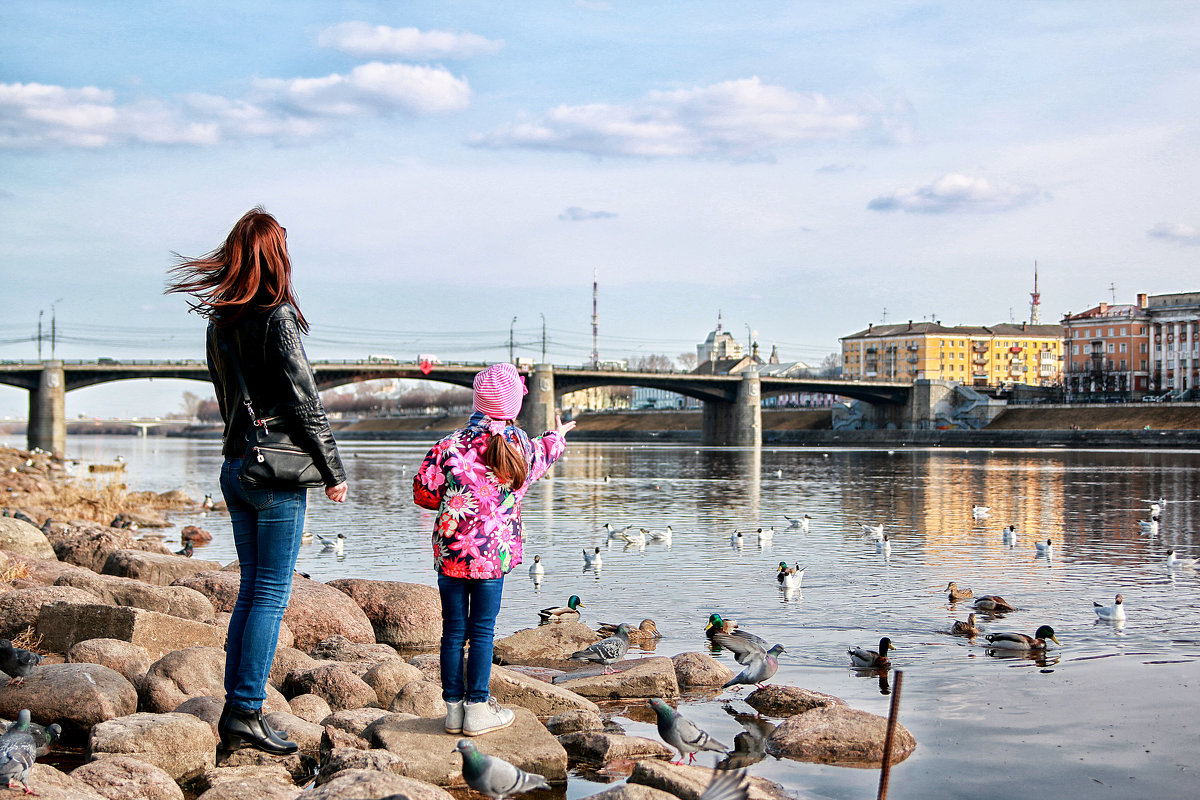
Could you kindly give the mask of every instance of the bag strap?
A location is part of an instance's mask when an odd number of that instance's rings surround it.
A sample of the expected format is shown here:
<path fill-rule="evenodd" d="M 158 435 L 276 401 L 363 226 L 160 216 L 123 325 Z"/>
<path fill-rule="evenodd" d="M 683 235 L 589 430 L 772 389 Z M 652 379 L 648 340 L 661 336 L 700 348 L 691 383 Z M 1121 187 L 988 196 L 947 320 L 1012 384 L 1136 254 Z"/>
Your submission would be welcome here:
<path fill-rule="evenodd" d="M 241 367 L 237 352 L 237 348 L 227 341 L 224 348 L 229 358 L 239 387 L 240 399 L 247 410 L 251 426 L 260 427 L 267 432 L 266 419 L 258 419 L 253 407 L 250 395 Z"/>

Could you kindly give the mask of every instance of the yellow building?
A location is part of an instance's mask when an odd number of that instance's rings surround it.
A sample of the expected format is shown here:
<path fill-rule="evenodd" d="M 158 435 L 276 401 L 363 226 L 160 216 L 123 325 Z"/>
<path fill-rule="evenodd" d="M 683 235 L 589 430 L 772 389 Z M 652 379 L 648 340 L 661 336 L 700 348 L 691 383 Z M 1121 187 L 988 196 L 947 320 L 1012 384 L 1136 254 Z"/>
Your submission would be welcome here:
<path fill-rule="evenodd" d="M 997 388 L 1013 384 L 1050 386 L 1061 382 L 1064 330 L 1061 325 L 1001 324 L 990 326 L 943 326 L 937 322 L 910 322 L 905 324 L 877 325 L 842 338 L 843 376 L 847 379 L 909 382 L 921 379 L 945 379 L 972 386 Z"/>

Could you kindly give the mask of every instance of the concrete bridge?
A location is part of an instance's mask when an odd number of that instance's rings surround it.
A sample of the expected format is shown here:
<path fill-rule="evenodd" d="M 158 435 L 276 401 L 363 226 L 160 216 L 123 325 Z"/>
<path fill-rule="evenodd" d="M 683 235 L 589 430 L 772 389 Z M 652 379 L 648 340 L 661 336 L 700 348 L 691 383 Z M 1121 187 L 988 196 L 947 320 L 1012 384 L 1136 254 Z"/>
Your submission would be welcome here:
<path fill-rule="evenodd" d="M 733 375 L 703 375 L 687 372 L 638 372 L 540 364 L 526 371 L 529 391 L 522 413 L 522 423 L 530 430 L 539 431 L 552 427 L 559 397 L 566 392 L 601 386 L 638 386 L 668 390 L 702 401 L 703 442 L 715 445 L 753 445 L 762 441 L 761 402 L 764 397 L 795 392 L 827 393 L 862 400 L 880 408 L 898 427 L 919 427 L 931 417 L 929 391 L 908 383 L 848 381 L 831 379 L 763 377 L 755 370 Z M 166 378 L 210 381 L 204 361 L 121 361 L 102 359 L 95 361 L 24 361 L 0 362 L 0 383 L 29 390 L 28 445 L 61 454 L 66 450 L 65 395 L 69 390 L 122 380 Z M 442 382 L 469 388 L 484 363 L 426 363 L 365 361 L 312 361 L 314 373 L 321 389 L 376 379 L 409 379 Z"/>

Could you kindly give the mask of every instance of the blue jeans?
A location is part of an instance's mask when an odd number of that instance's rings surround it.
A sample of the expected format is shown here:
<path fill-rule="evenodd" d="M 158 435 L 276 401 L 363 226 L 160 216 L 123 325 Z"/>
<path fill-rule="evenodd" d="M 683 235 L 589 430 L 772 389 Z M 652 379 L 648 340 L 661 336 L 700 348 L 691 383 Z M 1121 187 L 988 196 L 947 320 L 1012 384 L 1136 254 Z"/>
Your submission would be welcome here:
<path fill-rule="evenodd" d="M 245 489 L 238 478 L 241 458 L 226 459 L 222 467 L 220 485 L 230 513 L 241 576 L 239 591 L 230 621 L 226 646 L 225 689 L 227 703 L 243 711 L 260 710 L 266 695 L 266 685 L 276 650 L 281 620 L 290 598 L 293 573 L 301 542 L 307 497 L 306 489 Z"/>
<path fill-rule="evenodd" d="M 451 702 L 465 700 L 472 703 L 486 701 L 489 697 L 489 684 L 493 653 L 494 628 L 501 601 L 503 578 L 481 580 L 450 577 L 438 574 L 438 586 L 441 600 L 443 627 L 440 650 L 441 676 L 444 701 Z M 464 679 L 464 645 L 468 640 L 470 647 L 466 661 L 466 673 Z"/>

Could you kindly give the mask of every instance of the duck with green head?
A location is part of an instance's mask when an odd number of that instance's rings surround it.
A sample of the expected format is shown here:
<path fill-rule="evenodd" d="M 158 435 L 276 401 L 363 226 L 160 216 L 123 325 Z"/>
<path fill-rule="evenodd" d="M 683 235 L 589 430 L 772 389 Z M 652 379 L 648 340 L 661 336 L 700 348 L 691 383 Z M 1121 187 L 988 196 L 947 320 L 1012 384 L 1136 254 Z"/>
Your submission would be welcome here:
<path fill-rule="evenodd" d="M 1041 625 L 1033 636 L 1016 633 L 1004 633 L 988 634 L 986 638 L 991 648 L 1026 651 L 1033 650 L 1046 650 L 1048 639 L 1056 644 L 1062 644 L 1057 640 L 1054 629 L 1047 625 Z"/>
<path fill-rule="evenodd" d="M 538 612 L 539 616 L 542 621 L 561 621 L 578 619 L 580 616 L 578 609 L 584 607 L 578 595 L 571 595 L 568 600 L 566 606 L 552 607 L 543 609 Z"/>
<path fill-rule="evenodd" d="M 858 668 L 864 668 L 885 669 L 890 667 L 890 660 L 886 654 L 890 651 L 896 649 L 888 637 L 882 637 L 879 642 L 878 651 L 861 648 L 849 648 L 847 651 L 851 658 L 852 664 Z"/>
<path fill-rule="evenodd" d="M 718 633 L 725 633 L 730 634 L 739 627 L 736 621 L 723 619 L 719 613 L 714 613 L 710 615 L 707 625 L 705 627 L 705 635 L 710 641 Z"/>

